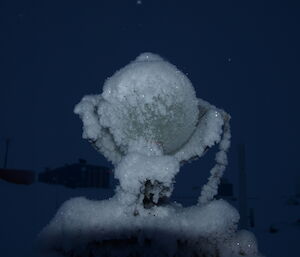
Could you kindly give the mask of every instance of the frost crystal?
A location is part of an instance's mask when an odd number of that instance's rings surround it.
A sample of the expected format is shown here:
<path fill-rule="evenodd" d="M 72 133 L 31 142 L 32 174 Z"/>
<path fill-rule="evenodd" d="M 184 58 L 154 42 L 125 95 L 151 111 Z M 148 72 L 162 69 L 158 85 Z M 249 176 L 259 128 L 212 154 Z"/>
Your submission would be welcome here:
<path fill-rule="evenodd" d="M 71 199 L 64 204 L 51 222 L 42 232 L 39 239 L 42 250 L 61 256 L 224 256 L 258 256 L 255 238 L 248 232 L 236 232 L 239 216 L 236 210 L 223 200 L 215 200 L 219 184 L 227 163 L 227 151 L 230 145 L 230 115 L 201 99 L 197 99 L 193 86 L 187 77 L 173 65 L 157 55 L 150 53 L 143 53 L 132 62 L 117 72 L 105 82 L 102 94 L 85 96 L 75 108 L 75 113 L 79 115 L 83 122 L 83 138 L 88 140 L 100 152 L 115 165 L 115 177 L 120 183 L 113 198 L 103 201 L 91 201 L 84 198 Z M 207 184 L 203 186 L 198 205 L 183 209 L 178 203 L 171 203 L 169 199 L 172 193 L 176 175 L 179 171 L 180 164 L 195 158 L 201 157 L 206 150 L 218 143 L 220 148 L 215 159 L 216 163 L 212 170 Z"/>

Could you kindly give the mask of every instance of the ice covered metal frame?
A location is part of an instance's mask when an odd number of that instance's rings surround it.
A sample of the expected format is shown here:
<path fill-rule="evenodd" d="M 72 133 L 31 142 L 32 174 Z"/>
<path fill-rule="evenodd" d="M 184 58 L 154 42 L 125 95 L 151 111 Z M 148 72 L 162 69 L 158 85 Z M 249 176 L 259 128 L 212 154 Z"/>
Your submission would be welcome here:
<path fill-rule="evenodd" d="M 90 200 L 80 196 L 67 201 L 60 207 L 55 216 L 39 235 L 38 242 L 40 250 L 48 256 L 88 257 L 109 256 L 134 256 L 219 257 L 260 256 L 254 235 L 247 231 L 237 231 L 239 215 L 236 209 L 222 199 L 214 200 L 222 174 L 227 164 L 226 153 L 230 145 L 230 115 L 201 99 L 197 99 L 194 89 L 187 77 L 174 66 L 155 54 L 143 53 L 132 62 L 117 72 L 105 82 L 102 95 L 86 95 L 74 109 L 83 121 L 83 137 L 91 142 L 93 146 L 115 165 L 114 175 L 120 182 L 113 197 L 104 201 Z M 167 202 L 172 192 L 175 176 L 183 163 L 202 156 L 204 152 L 215 144 L 219 147 L 215 160 L 216 164 L 211 170 L 208 182 L 203 186 L 197 205 L 184 208 L 179 203 Z"/>
<path fill-rule="evenodd" d="M 115 177 L 121 181 L 117 191 L 125 194 L 136 195 L 132 200 L 139 204 L 143 203 L 143 207 L 148 209 L 153 206 L 165 203 L 172 191 L 174 178 L 179 169 L 174 166 L 169 175 L 161 176 L 160 171 L 156 172 L 150 169 L 154 166 L 155 158 L 150 162 L 150 167 L 145 167 L 146 161 L 141 168 L 147 170 L 138 174 L 119 167 L 127 156 L 135 152 L 138 156 L 139 153 L 149 156 L 171 157 L 176 162 L 181 164 L 199 157 L 214 144 L 219 143 L 220 150 L 217 154 L 215 167 L 211 171 L 211 176 L 203 189 L 198 203 L 203 204 L 213 199 L 216 194 L 220 179 L 227 164 L 226 152 L 230 145 L 230 132 L 229 121 L 230 117 L 225 111 L 221 110 L 201 99 L 196 98 L 191 84 L 184 74 L 175 67 L 158 56 L 150 53 L 143 53 L 136 60 L 119 71 L 105 82 L 103 94 L 85 96 L 75 109 L 75 113 L 79 114 L 83 122 L 83 137 L 89 141 L 95 148 L 116 165 Z M 162 124 L 172 115 L 178 115 L 178 119 L 173 119 L 168 125 Z M 178 126 L 178 130 L 187 130 L 187 132 L 177 133 L 171 125 L 171 122 Z M 188 115 L 196 117 L 191 122 L 187 117 Z M 141 183 L 127 183 L 129 180 L 136 180 Z M 175 102 L 184 94 L 183 101 Z M 176 104 L 166 102 L 172 99 Z M 147 94 L 151 94 L 151 98 L 147 100 Z M 127 169 L 140 169 L 132 166 Z M 179 143 L 172 143 L 180 138 Z M 168 140 L 169 128 L 171 136 Z M 123 123 L 123 119 L 130 119 Z M 190 122 L 189 126 L 183 124 Z M 172 108 L 177 110 L 172 113 Z M 119 114 L 125 111 L 123 116 Z M 158 126 L 157 120 L 161 120 Z M 178 123 L 174 122 L 181 119 Z"/>

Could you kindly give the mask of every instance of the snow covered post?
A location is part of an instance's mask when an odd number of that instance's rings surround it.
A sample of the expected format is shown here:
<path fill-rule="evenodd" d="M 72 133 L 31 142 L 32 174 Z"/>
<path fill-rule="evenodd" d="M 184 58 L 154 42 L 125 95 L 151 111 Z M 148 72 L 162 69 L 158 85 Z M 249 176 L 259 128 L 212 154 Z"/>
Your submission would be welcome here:
<path fill-rule="evenodd" d="M 104 83 L 102 95 L 86 95 L 75 108 L 75 113 L 79 115 L 83 122 L 83 138 L 87 139 L 102 154 L 115 165 L 115 176 L 120 183 L 113 198 L 103 201 L 93 201 L 82 198 L 71 199 L 62 206 L 52 221 L 42 232 L 39 238 L 40 245 L 43 252 L 57 256 L 155 256 L 212 256 L 231 257 L 244 255 L 251 256 L 258 256 L 255 238 L 248 232 L 236 233 L 239 216 L 236 210 L 223 200 L 214 200 L 220 180 L 227 164 L 226 153 L 230 145 L 230 131 L 229 122 L 230 116 L 223 111 L 196 97 L 194 89 L 188 78 L 174 66 L 157 55 L 150 53 L 143 53 L 132 62 L 117 72 Z M 219 144 L 219 151 L 216 156 L 216 164 L 213 168 L 207 184 L 203 186 L 198 205 L 186 208 L 176 203 L 170 203 L 168 199 L 172 192 L 176 175 L 179 171 L 180 165 L 193 158 L 198 157 L 215 144 Z"/>

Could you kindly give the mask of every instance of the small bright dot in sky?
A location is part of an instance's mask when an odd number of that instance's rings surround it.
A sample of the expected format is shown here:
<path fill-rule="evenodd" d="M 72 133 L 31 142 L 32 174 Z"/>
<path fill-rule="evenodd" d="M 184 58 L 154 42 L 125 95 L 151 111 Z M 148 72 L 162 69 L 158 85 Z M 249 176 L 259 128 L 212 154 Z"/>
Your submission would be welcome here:
<path fill-rule="evenodd" d="M 142 1 L 141 0 L 137 0 L 136 4 L 137 3 L 139 5 L 143 4 L 142 3 Z"/>
<path fill-rule="evenodd" d="M 228 58 L 228 62 L 231 62 L 232 59 L 230 58 Z"/>

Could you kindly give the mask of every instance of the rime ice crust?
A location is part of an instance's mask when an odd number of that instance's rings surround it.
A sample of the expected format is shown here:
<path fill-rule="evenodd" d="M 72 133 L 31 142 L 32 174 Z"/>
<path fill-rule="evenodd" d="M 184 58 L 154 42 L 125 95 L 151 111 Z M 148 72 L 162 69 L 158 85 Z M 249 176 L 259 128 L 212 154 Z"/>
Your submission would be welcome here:
<path fill-rule="evenodd" d="M 194 89 L 188 78 L 173 65 L 164 60 L 160 56 L 149 53 L 143 53 L 132 62 L 117 72 L 105 82 L 102 95 L 86 95 L 75 108 L 75 113 L 80 115 L 83 122 L 83 137 L 93 143 L 94 147 L 116 165 L 127 152 L 129 144 L 141 138 L 160 144 L 163 149 L 164 154 L 174 155 L 180 161 L 186 161 L 193 157 L 201 156 L 206 147 L 210 147 L 219 141 L 222 132 L 223 116 L 214 114 L 223 112 L 203 100 L 196 98 Z"/>
<path fill-rule="evenodd" d="M 125 197 L 129 194 L 133 204 L 138 201 L 140 205 L 143 205 L 143 195 L 140 191 L 145 189 L 144 181 L 149 181 L 152 185 L 156 184 L 148 194 L 152 193 L 152 200 L 154 204 L 157 204 L 160 198 L 165 197 L 170 197 L 172 190 L 172 186 L 173 180 L 176 174 L 179 170 L 179 164 L 174 157 L 168 156 L 147 156 L 142 154 L 136 153 L 131 153 L 124 157 L 120 164 L 116 167 L 115 172 L 115 177 L 120 181 L 120 185 L 119 190 L 123 191 Z"/>
<path fill-rule="evenodd" d="M 148 53 L 141 55 L 134 61 L 117 72 L 105 82 L 101 96 L 93 99 L 90 95 L 89 103 L 85 98 L 75 109 L 75 113 L 89 117 L 83 120 L 84 124 L 84 137 L 89 138 L 93 141 L 101 140 L 104 132 L 96 134 L 94 130 L 94 116 L 98 117 L 97 131 L 108 129 L 116 148 L 125 156 L 129 143 L 140 138 L 145 138 L 149 141 L 160 143 L 162 145 L 164 153 L 169 154 L 177 151 L 189 138 L 196 128 L 199 113 L 198 104 L 193 87 L 187 77 L 175 67 L 158 56 Z M 99 150 L 115 163 L 119 160 L 114 153 L 108 152 L 111 148 L 112 140 L 102 141 Z M 94 109 L 85 107 L 86 105 L 93 106 Z"/>
<path fill-rule="evenodd" d="M 230 145 L 230 115 L 201 99 L 197 99 L 192 84 L 182 72 L 159 56 L 151 53 L 143 53 L 132 62 L 117 72 L 105 82 L 102 94 L 85 96 L 75 108 L 74 112 L 79 115 L 83 123 L 83 138 L 88 140 L 100 152 L 115 165 L 115 177 L 120 183 L 113 198 L 103 201 L 91 201 L 84 198 L 72 199 L 63 204 L 52 221 L 42 232 L 39 238 L 41 250 L 63 256 L 77 257 L 82 256 L 130 256 L 134 254 L 138 256 L 207 256 L 235 257 L 240 256 L 258 256 L 256 243 L 250 233 L 236 232 L 239 215 L 235 209 L 223 200 L 215 200 L 220 180 L 227 164 L 227 151 Z M 182 208 L 180 204 L 168 202 L 174 186 L 175 176 L 179 171 L 180 164 L 195 157 L 200 157 L 209 148 L 218 143 L 219 151 L 215 157 L 216 165 L 212 168 L 207 184 L 203 186 L 197 206 Z"/>

